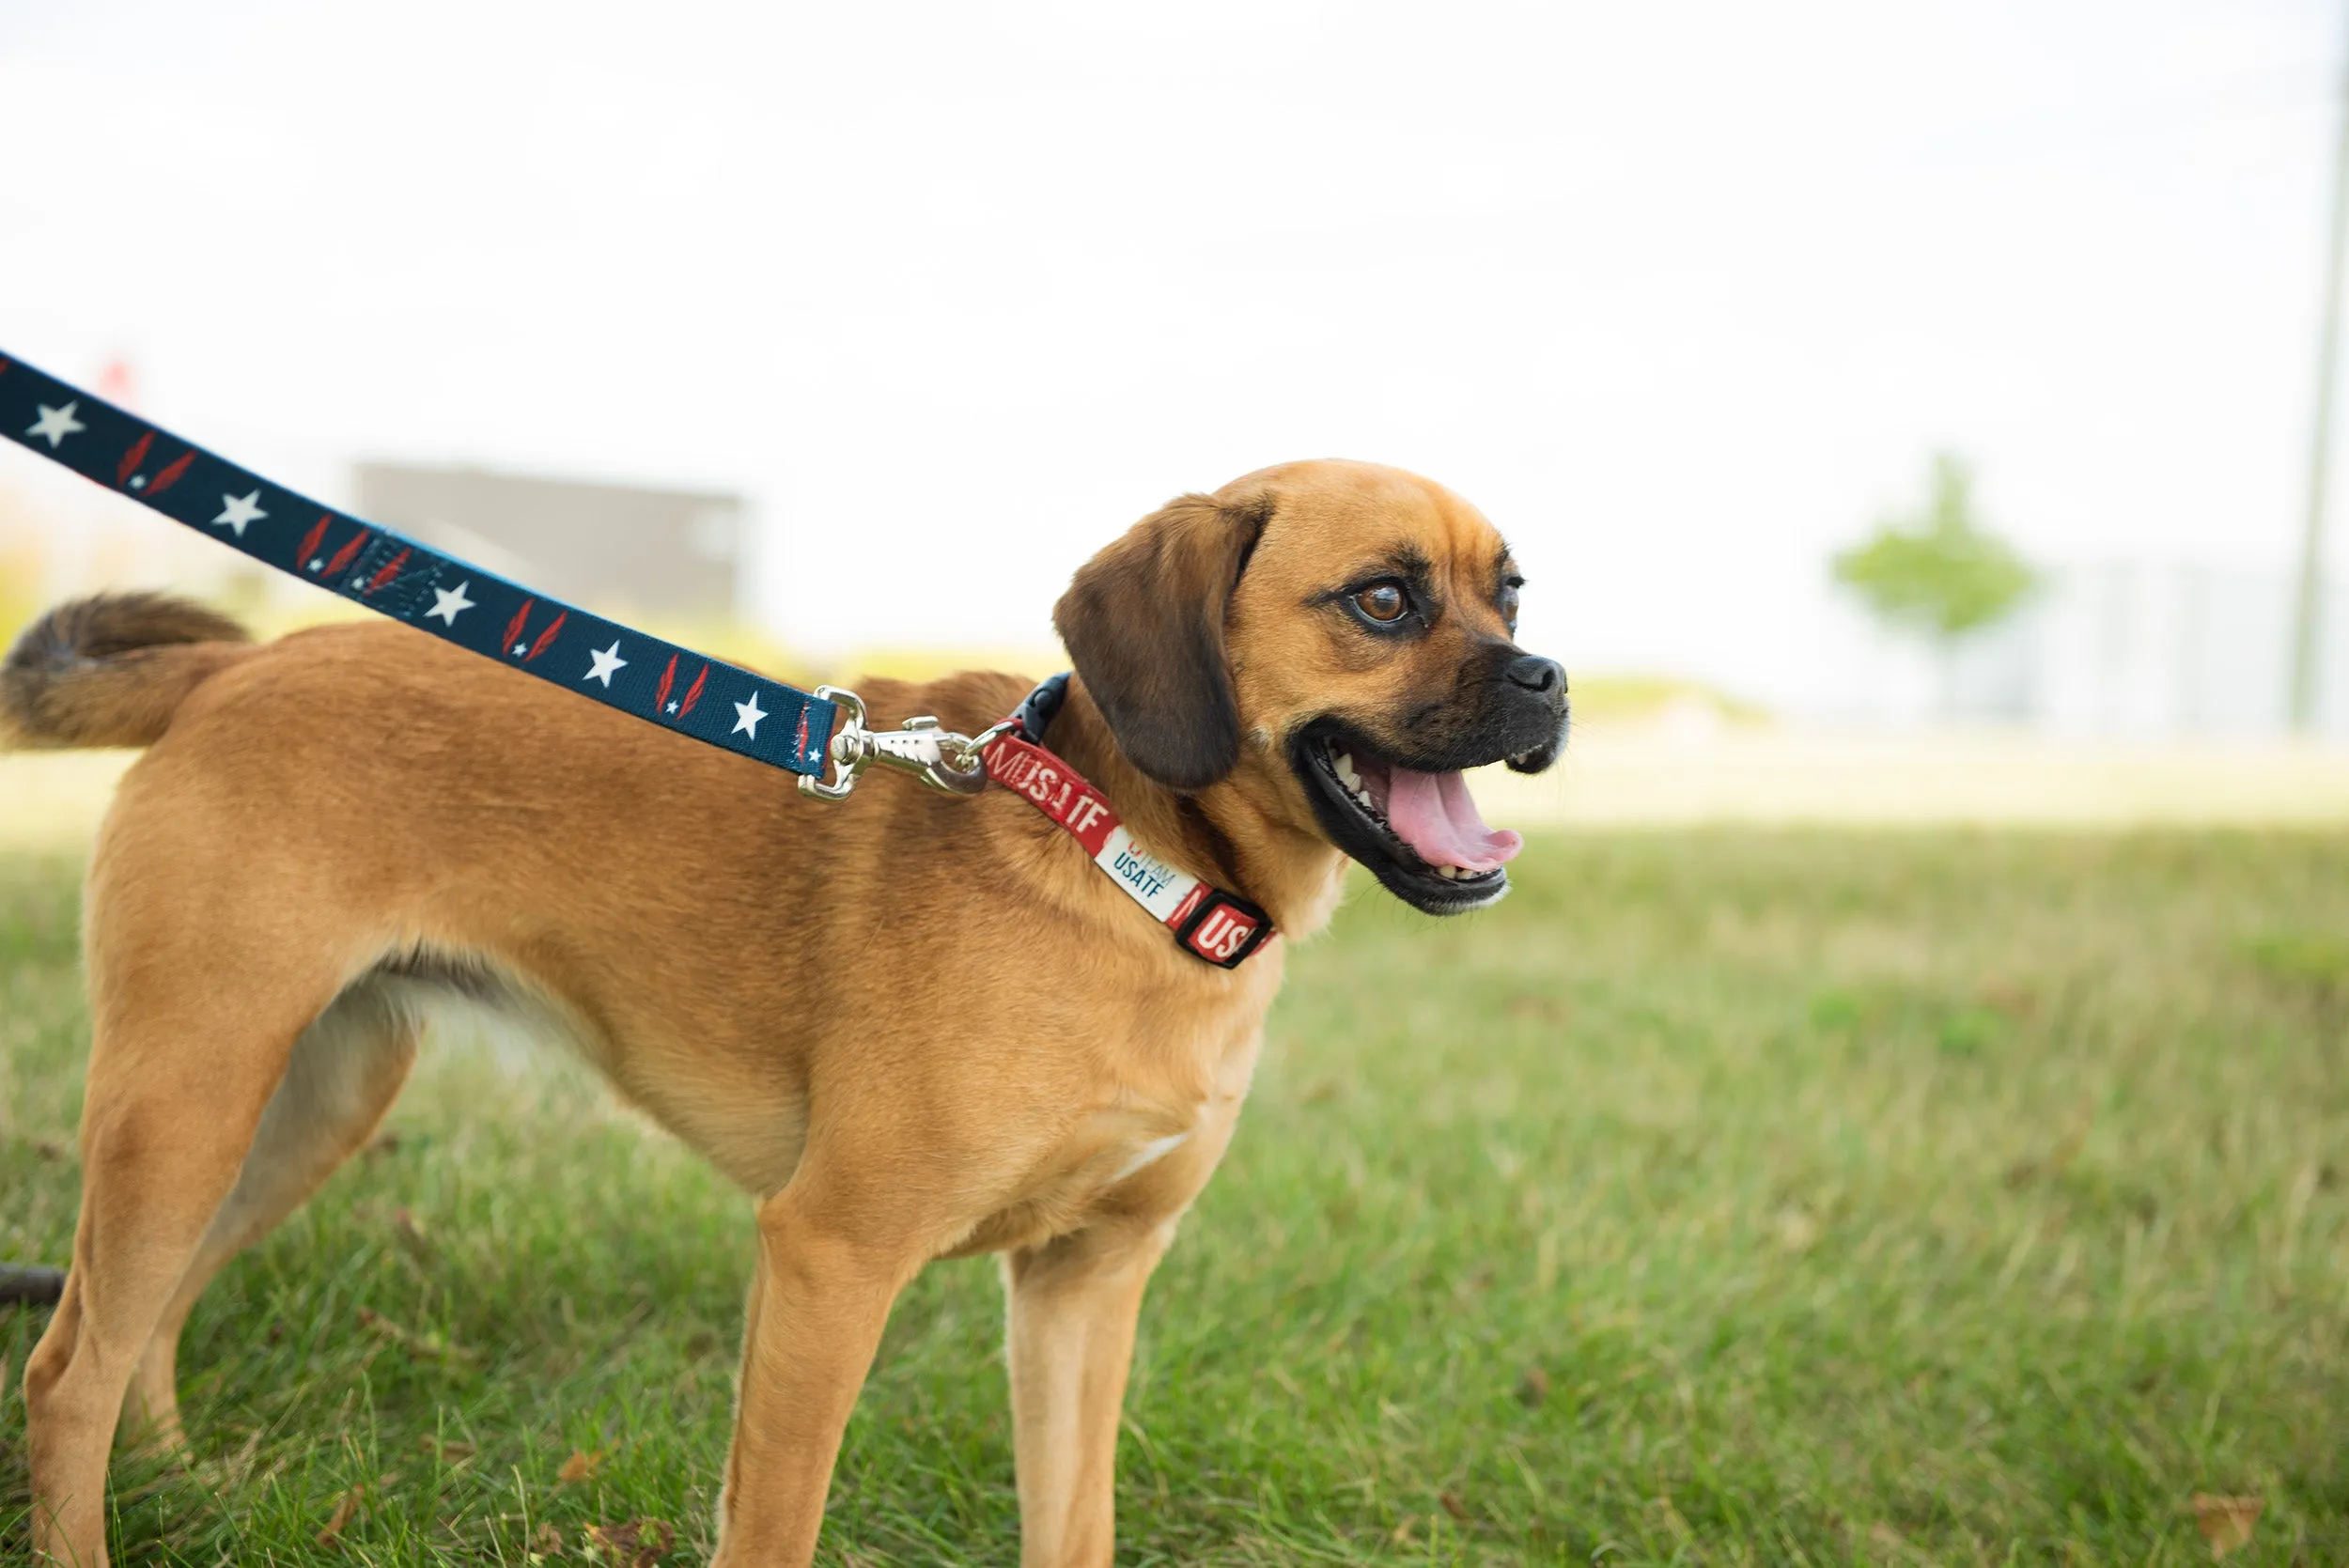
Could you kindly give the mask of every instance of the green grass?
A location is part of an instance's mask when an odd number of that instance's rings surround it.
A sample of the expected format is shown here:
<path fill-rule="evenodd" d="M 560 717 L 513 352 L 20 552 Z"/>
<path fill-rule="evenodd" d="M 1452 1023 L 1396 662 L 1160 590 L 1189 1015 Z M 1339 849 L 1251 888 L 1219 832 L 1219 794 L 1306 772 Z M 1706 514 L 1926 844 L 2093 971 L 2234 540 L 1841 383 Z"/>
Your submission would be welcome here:
<path fill-rule="evenodd" d="M 1121 1456 L 1123 1563 L 2206 1562 L 2191 1494 L 2260 1494 L 2267 1510 L 2240 1562 L 2349 1561 L 2349 835 L 1727 832 L 1546 838 L 1526 852 L 1518 893 L 1493 914 L 1438 925 L 1362 888 L 1330 936 L 1297 954 L 1243 1130 L 1149 1296 Z M 215 1286 L 194 1320 L 181 1364 L 196 1467 L 117 1467 L 122 1562 L 521 1562 L 548 1523 L 576 1561 L 584 1526 L 651 1516 L 677 1526 L 677 1561 L 707 1550 L 751 1239 L 746 1203 L 570 1071 L 518 1071 L 481 1048 L 433 1052 L 393 1120 L 397 1145 L 365 1157 Z M 937 1265 L 904 1296 L 846 1441 L 823 1561 L 1013 1563 L 1018 1535 L 992 1265 Z M 0 1258 L 63 1258 L 77 1194 L 71 1146 L 86 1028 L 76 978 L 72 866 L 0 862 Z M 0 1405 L 0 1560 L 23 1554 L 22 1405 Z M 20 1371 L 41 1314 L 0 1315 L 0 1352 Z M 332 1546 L 313 1538 L 354 1484 L 368 1499 Z M 367 1327 L 361 1310 L 457 1348 L 444 1357 Z M 558 1483 L 577 1451 L 606 1454 L 588 1479 Z"/>

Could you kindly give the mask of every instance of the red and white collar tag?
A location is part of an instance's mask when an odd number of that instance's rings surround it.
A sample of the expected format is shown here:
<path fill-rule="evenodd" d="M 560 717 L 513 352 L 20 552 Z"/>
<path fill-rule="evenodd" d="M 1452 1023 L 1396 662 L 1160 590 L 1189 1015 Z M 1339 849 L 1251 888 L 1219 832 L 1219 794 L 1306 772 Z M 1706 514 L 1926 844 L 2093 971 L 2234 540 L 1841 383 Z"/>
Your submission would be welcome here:
<path fill-rule="evenodd" d="M 985 763 L 989 777 L 1022 798 L 1082 844 L 1097 864 L 1131 898 L 1174 932 L 1178 944 L 1195 956 L 1227 970 L 1237 968 L 1275 933 L 1269 913 L 1249 900 L 1213 887 L 1150 854 L 1136 843 L 1106 799 L 1064 760 L 1039 744 L 1043 729 L 1066 694 L 1066 673 L 1041 684 L 1012 717 L 1013 729 L 997 737 L 986 749 Z"/>

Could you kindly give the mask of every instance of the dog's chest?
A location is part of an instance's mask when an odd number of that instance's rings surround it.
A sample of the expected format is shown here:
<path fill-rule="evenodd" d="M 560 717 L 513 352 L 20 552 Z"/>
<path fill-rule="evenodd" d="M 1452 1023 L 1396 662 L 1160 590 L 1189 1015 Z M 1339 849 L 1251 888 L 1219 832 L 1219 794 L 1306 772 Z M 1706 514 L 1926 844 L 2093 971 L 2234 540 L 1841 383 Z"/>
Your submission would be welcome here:
<path fill-rule="evenodd" d="M 1031 1246 L 1107 1221 L 1156 1225 L 1176 1219 L 1203 1189 L 1227 1148 L 1248 1092 L 1261 1047 L 1260 1018 L 1230 1031 L 1138 1039 L 1101 1083 L 1092 1107 L 1063 1124 L 1050 1141 L 1030 1155 L 1029 1173 L 1011 1200 L 982 1219 L 952 1250 L 960 1253 Z"/>

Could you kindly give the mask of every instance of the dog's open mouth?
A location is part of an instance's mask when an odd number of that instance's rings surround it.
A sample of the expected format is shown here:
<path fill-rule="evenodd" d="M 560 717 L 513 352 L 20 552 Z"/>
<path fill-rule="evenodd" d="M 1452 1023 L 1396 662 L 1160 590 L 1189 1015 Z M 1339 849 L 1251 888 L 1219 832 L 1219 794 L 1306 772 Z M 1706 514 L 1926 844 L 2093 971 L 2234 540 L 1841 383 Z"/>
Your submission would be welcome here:
<path fill-rule="evenodd" d="M 1505 865 L 1523 846 L 1519 833 L 1485 825 L 1459 770 L 1433 771 L 1409 768 L 1333 722 L 1309 726 L 1296 741 L 1294 763 L 1331 839 L 1341 849 L 1371 869 L 1395 895 L 1430 913 L 1453 913 L 1489 904 L 1507 892 Z"/>

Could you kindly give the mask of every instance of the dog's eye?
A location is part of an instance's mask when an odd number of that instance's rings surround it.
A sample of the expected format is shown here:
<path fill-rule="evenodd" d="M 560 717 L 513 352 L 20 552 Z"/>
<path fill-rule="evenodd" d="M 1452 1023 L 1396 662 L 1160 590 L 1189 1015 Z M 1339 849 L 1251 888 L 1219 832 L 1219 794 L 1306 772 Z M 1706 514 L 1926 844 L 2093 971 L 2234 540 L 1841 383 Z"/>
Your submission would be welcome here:
<path fill-rule="evenodd" d="M 1381 582 L 1361 590 L 1353 596 L 1353 603 L 1364 616 L 1377 623 L 1392 623 L 1400 618 L 1408 608 L 1408 600 L 1401 587 L 1392 582 Z"/>
<path fill-rule="evenodd" d="M 1498 607 L 1507 628 L 1513 635 L 1517 629 L 1519 614 L 1521 583 L 1516 580 L 1510 580 L 1504 586 L 1500 598 Z"/>

